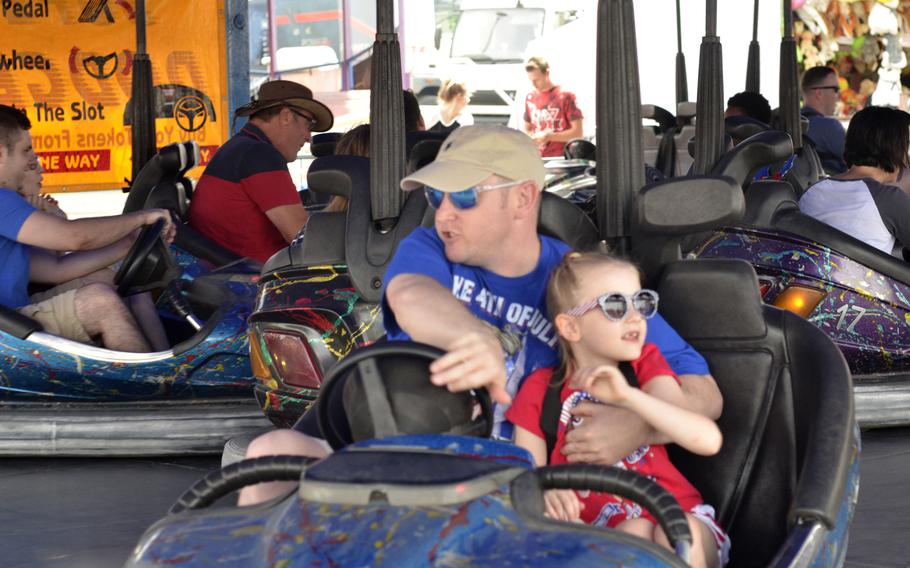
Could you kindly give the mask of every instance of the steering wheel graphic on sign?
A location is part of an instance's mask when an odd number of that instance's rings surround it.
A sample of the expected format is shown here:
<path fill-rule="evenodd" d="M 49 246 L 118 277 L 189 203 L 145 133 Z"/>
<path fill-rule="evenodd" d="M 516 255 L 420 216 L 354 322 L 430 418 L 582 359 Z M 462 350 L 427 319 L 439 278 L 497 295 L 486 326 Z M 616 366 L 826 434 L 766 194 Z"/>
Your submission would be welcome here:
<path fill-rule="evenodd" d="M 207 117 L 205 102 L 199 97 L 195 95 L 186 95 L 178 100 L 174 107 L 174 118 L 181 129 L 188 132 L 192 132 L 200 129 L 206 123 Z"/>

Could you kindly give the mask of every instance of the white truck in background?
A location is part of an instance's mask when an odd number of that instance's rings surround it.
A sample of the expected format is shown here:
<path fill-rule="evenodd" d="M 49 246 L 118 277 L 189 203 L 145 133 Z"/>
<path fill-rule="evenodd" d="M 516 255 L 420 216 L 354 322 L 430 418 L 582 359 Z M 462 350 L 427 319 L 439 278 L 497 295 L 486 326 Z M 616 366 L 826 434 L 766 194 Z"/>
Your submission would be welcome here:
<path fill-rule="evenodd" d="M 420 58 L 409 70 L 411 86 L 426 110 L 435 106 L 438 87 L 444 79 L 453 79 L 464 83 L 473 94 L 468 110 L 473 114 L 477 122 L 492 121 L 506 123 L 516 107 L 516 96 L 523 96 L 529 86 L 523 63 L 527 55 L 528 45 L 573 21 L 586 16 L 592 17 L 596 12 L 596 0 L 564 0 L 557 2 L 542 0 L 505 1 L 487 0 L 460 0 L 456 14 L 457 20 L 453 32 L 445 33 L 438 27 L 436 53 L 431 57 Z"/>

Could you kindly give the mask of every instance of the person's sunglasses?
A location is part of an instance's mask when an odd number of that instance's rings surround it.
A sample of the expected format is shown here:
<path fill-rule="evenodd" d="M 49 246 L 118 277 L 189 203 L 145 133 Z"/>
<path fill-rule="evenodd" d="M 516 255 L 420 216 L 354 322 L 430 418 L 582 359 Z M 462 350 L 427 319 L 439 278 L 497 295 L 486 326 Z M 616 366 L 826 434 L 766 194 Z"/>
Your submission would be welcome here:
<path fill-rule="evenodd" d="M 657 292 L 647 289 L 642 289 L 630 296 L 617 292 L 612 292 L 605 294 L 572 308 L 564 313 L 578 317 L 599 306 L 607 318 L 612 321 L 622 321 L 628 314 L 631 305 L 643 318 L 650 319 L 657 313 L 659 297 Z"/>
<path fill-rule="evenodd" d="M 446 195 L 448 195 L 454 207 L 461 210 L 470 209 L 477 205 L 478 198 L 478 194 L 485 191 L 500 189 L 524 183 L 524 181 L 515 181 L 498 184 L 490 185 L 477 185 L 461 191 L 455 192 L 446 192 L 426 186 L 425 189 L 425 194 L 429 205 L 435 209 L 440 207 Z"/>
<path fill-rule="evenodd" d="M 837 86 L 817 86 L 819 87 L 814 87 L 811 89 L 818 90 L 831 90 L 836 93 L 839 93 L 841 87 Z"/>
<path fill-rule="evenodd" d="M 314 118 L 297 110 L 292 107 L 288 107 L 291 112 L 304 119 L 309 124 L 310 130 L 315 129 L 318 121 Z"/>

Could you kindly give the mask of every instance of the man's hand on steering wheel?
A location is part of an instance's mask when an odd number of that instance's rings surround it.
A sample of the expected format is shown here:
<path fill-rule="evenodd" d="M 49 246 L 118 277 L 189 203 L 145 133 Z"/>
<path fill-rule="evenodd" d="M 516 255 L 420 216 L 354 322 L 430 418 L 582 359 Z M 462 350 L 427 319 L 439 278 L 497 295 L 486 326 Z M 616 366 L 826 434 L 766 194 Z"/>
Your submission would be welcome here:
<path fill-rule="evenodd" d="M 143 220 L 142 225 L 145 226 L 152 225 L 160 219 L 164 220 L 165 224 L 161 233 L 162 238 L 166 244 L 170 245 L 173 241 L 176 235 L 176 226 L 173 221 L 171 214 L 168 210 L 162 209 L 150 209 L 137 212 L 142 215 Z"/>
<path fill-rule="evenodd" d="M 501 342 L 491 331 L 471 331 L 454 342 L 448 352 L 430 365 L 431 381 L 438 386 L 444 386 L 454 392 L 486 387 L 492 399 L 497 403 L 506 404 L 511 403 L 511 398 L 506 389 L 505 357 Z"/>

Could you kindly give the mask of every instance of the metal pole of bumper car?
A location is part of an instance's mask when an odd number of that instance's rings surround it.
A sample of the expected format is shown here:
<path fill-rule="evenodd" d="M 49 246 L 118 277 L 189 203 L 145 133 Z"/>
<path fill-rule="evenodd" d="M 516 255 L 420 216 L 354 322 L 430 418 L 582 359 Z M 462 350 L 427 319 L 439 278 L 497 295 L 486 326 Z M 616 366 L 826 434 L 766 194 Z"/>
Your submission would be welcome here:
<path fill-rule="evenodd" d="M 600 235 L 614 252 L 625 253 L 630 249 L 631 218 L 634 196 L 644 184 L 644 166 L 641 134 L 642 124 L 633 0 L 599 0 L 597 15 L 597 33 L 596 122 L 598 135 L 597 152 L 597 217 Z"/>
<path fill-rule="evenodd" d="M 277 59 L 276 55 L 277 49 L 277 22 L 275 10 L 275 6 L 276 0 L 267 0 L 268 35 L 269 71 L 269 80 L 278 78 L 277 63 Z"/>
<path fill-rule="evenodd" d="M 749 45 L 745 90 L 749 92 L 760 93 L 760 47 L 757 38 L 759 15 L 759 0 L 754 0 L 753 31 L 752 39 Z"/>
<path fill-rule="evenodd" d="M 696 114 L 697 118 L 696 127 L 694 169 L 695 174 L 707 174 L 725 151 L 725 134 L 723 116 L 723 86 L 722 47 L 716 34 L 717 14 L 717 0 L 709 0 L 706 4 L 706 33 L 701 43 L 697 91 Z"/>
<path fill-rule="evenodd" d="M 676 0 L 677 45 L 676 64 L 676 104 L 688 101 L 688 96 L 687 75 L 685 57 L 682 47 L 681 17 L 680 0 Z"/>
<path fill-rule="evenodd" d="M 799 106 L 799 74 L 797 69 L 796 42 L 793 36 L 793 16 L 791 0 L 783 0 L 784 29 L 780 49 L 780 74 L 779 91 L 780 105 L 779 114 L 779 128 L 791 136 L 795 153 L 802 147 L 802 137 Z"/>
<path fill-rule="evenodd" d="M 136 31 L 136 52 L 133 60 L 132 75 L 132 115 L 131 120 L 132 126 L 131 135 L 132 179 L 135 180 L 140 170 L 156 153 L 155 108 L 152 80 L 152 73 L 151 64 L 146 45 L 146 21 L 145 0 L 137 0 L 135 13 Z"/>
<path fill-rule="evenodd" d="M 377 0 L 377 31 L 372 53 L 371 74 L 370 121 L 372 126 L 370 140 L 370 189 L 373 220 L 392 222 L 399 214 L 402 202 L 402 194 L 398 185 L 405 173 L 405 143 L 400 46 L 394 28 L 394 4 L 392 0 Z"/>

